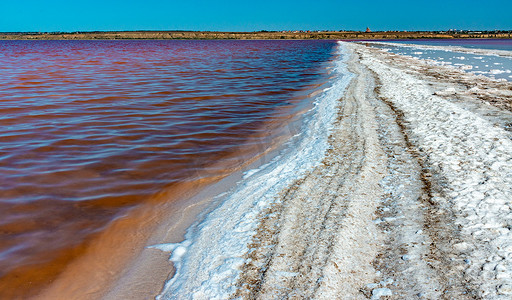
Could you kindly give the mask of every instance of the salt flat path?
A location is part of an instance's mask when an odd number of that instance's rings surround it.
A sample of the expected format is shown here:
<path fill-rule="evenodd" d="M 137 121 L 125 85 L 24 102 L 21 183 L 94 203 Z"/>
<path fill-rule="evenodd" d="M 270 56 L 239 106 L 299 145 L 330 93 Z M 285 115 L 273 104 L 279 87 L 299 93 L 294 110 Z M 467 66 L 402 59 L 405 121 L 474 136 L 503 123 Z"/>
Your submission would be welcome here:
<path fill-rule="evenodd" d="M 313 165 L 297 179 L 280 189 L 276 199 L 267 203 L 258 214 L 246 217 L 257 219 L 246 247 L 240 247 L 237 257 L 222 258 L 229 263 L 236 261 L 236 273 L 220 264 L 215 271 L 204 272 L 211 279 L 201 279 L 200 288 L 175 288 L 172 293 L 162 294 L 161 299 L 216 298 L 276 299 L 510 299 L 512 295 L 512 133 L 512 83 L 493 80 L 438 66 L 357 44 L 342 44 L 350 58 L 345 64 L 353 75 L 349 86 L 339 101 L 328 141 L 329 147 L 320 163 Z M 217 289 L 213 294 L 211 281 L 226 282 L 229 275 L 236 278 L 223 293 L 221 284 L 212 285 Z"/>
<path fill-rule="evenodd" d="M 413 59 L 399 57 L 360 47 L 357 51 L 362 57 L 361 63 L 375 73 L 382 86 L 379 90 L 379 96 L 396 110 L 407 138 L 422 167 L 429 188 L 428 195 L 424 226 L 431 240 L 429 252 L 424 253 L 425 261 L 436 259 L 429 264 L 443 284 L 437 288 L 440 297 L 451 298 L 463 298 L 510 299 L 512 295 L 512 241 L 510 233 L 512 215 L 510 209 L 512 198 L 512 153 L 510 104 L 512 100 L 511 82 L 499 82 L 448 68 L 437 68 Z"/>
<path fill-rule="evenodd" d="M 433 226 L 434 220 L 426 216 L 431 210 L 429 184 L 426 180 L 422 167 L 416 158 L 395 110 L 390 104 L 379 98 L 377 78 L 359 61 L 360 55 L 354 52 L 348 64 L 350 71 L 356 75 L 340 103 L 338 117 L 330 141 L 332 147 L 322 164 L 282 193 L 282 199 L 266 215 L 255 238 L 254 249 L 239 281 L 238 296 L 245 298 L 275 299 L 279 298 L 360 299 L 390 295 L 411 296 L 420 294 L 437 299 L 444 284 L 443 278 L 432 269 L 431 264 L 440 264 L 438 256 L 430 254 L 433 238 L 425 227 Z"/>
<path fill-rule="evenodd" d="M 463 299 L 467 298 L 508 299 L 512 296 L 512 240 L 510 235 L 512 188 L 512 146 L 510 130 L 510 113 L 489 104 L 484 100 L 498 101 L 501 107 L 507 106 L 507 84 L 473 78 L 462 73 L 445 71 L 444 79 L 426 75 L 433 68 L 406 58 L 398 59 L 389 54 L 357 45 L 348 45 L 354 52 L 348 67 L 356 76 L 341 103 L 337 121 L 330 142 L 332 147 L 322 164 L 282 193 L 282 199 L 266 215 L 254 240 L 253 248 L 239 282 L 238 297 L 263 299 L 292 298 L 344 299 L 389 297 L 400 299 L 426 298 L 431 299 Z M 489 93 L 479 99 L 482 89 Z"/>

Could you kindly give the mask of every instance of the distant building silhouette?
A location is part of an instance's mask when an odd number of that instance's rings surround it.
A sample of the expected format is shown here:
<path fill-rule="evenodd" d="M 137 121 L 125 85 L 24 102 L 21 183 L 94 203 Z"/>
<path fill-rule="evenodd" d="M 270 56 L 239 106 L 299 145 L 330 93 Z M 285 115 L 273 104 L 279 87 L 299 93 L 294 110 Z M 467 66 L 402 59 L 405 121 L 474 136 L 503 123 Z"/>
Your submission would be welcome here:
<path fill-rule="evenodd" d="M 370 28 L 368 27 L 367 26 L 366 31 L 367 33 L 371 32 Z"/>

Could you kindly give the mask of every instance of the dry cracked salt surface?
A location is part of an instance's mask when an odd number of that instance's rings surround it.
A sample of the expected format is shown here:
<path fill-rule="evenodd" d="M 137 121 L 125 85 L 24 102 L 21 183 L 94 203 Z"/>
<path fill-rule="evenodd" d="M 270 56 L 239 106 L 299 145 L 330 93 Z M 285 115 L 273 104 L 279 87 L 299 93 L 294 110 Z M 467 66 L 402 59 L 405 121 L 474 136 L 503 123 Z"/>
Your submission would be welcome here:
<path fill-rule="evenodd" d="M 343 42 L 342 46 L 351 58 L 346 64 L 354 77 L 337 105 L 338 111 L 328 140 L 330 146 L 323 160 L 286 187 L 258 215 L 259 220 L 248 245 L 239 249 L 236 259 L 238 271 L 228 273 L 236 278 L 228 293 L 218 298 L 267 299 L 509 299 L 512 295 L 512 214 L 510 204 L 512 193 L 512 142 L 511 83 L 493 80 L 454 69 L 356 44 Z M 206 298 L 205 293 L 193 296 L 181 294 L 165 295 L 161 299 Z M 220 276 L 227 272 L 219 266 Z"/>

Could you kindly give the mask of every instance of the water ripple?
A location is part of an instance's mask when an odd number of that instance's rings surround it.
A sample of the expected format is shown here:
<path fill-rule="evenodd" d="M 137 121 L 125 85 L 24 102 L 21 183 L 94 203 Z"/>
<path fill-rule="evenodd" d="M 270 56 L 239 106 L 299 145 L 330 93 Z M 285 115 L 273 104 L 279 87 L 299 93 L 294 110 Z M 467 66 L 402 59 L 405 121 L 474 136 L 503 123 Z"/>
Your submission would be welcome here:
<path fill-rule="evenodd" d="M 171 183 L 203 176 L 213 176 L 220 171 L 218 165 L 201 174 L 209 166 L 237 153 L 249 137 L 256 137 L 250 143 L 262 143 L 271 133 L 263 125 L 269 122 L 283 122 L 308 96 L 325 74 L 322 63 L 330 59 L 334 43 L 329 41 L 0 41 L 0 95 L 0 282 L 12 289 L 22 286 L 21 281 L 32 280 L 30 271 L 60 264 L 91 236 L 101 231 L 112 221 Z M 250 154 L 244 152 L 239 160 Z"/>

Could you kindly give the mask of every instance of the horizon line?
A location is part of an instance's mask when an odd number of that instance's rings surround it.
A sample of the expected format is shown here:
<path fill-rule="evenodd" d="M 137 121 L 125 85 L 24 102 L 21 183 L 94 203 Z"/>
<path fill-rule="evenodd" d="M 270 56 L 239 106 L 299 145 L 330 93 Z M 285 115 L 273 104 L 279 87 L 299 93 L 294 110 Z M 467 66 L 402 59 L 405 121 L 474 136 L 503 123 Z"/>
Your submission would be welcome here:
<path fill-rule="evenodd" d="M 313 32 L 311 33 L 320 32 L 344 32 L 365 33 L 368 31 L 360 30 L 347 30 L 343 29 L 339 30 L 312 30 L 308 29 L 276 30 L 265 30 L 243 31 L 232 31 L 210 30 L 186 30 L 176 29 L 170 30 L 148 29 L 140 29 L 136 30 L 84 30 L 62 31 L 0 31 L 0 34 L 32 33 L 38 34 L 47 33 L 57 33 L 61 34 L 66 33 L 72 34 L 77 33 L 97 33 L 120 32 L 204 32 L 227 33 L 251 33 L 274 32 Z M 445 33 L 468 32 L 512 32 L 512 29 L 481 29 L 479 30 L 475 29 L 449 29 L 445 30 L 371 30 L 372 33 L 385 32 L 424 32 L 437 33 L 441 32 Z"/>

